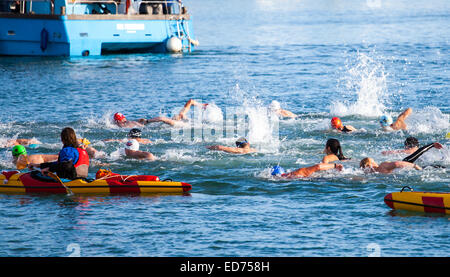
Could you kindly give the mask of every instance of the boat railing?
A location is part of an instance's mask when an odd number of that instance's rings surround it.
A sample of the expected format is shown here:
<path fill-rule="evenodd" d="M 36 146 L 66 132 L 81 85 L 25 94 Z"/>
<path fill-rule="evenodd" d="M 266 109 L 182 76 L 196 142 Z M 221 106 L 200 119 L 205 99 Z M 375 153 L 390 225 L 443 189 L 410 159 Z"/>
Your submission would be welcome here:
<path fill-rule="evenodd" d="M 14 12 L 22 14 L 26 13 L 25 9 L 28 8 L 28 13 L 33 13 L 33 2 L 49 2 L 50 13 L 54 15 L 54 9 L 55 7 L 54 0 L 4 0 L 0 0 L 0 2 L 5 2 L 9 3 L 10 9 Z M 19 3 L 19 7 L 17 7 L 17 3 Z M 26 3 L 30 3 L 27 6 Z M 14 8 L 14 9 L 11 8 L 15 7 Z M 15 10 L 18 9 L 20 10 Z"/>
<path fill-rule="evenodd" d="M 72 14 L 74 14 L 76 5 L 81 4 L 113 4 L 115 5 L 115 9 L 117 15 L 119 10 L 117 2 L 113 0 L 97 0 L 99 1 L 93 0 L 76 0 L 71 3 L 72 7 Z"/>
<path fill-rule="evenodd" d="M 141 9 L 142 4 L 146 5 L 148 7 L 152 7 L 152 14 L 160 14 L 164 13 L 164 8 L 166 11 L 165 15 L 166 14 L 182 14 L 186 13 L 186 11 L 181 1 L 177 0 L 162 0 L 160 1 L 144 0 L 138 2 L 138 13 Z M 173 7 L 178 7 L 174 11 Z M 156 9 L 156 12 L 153 10 Z"/>

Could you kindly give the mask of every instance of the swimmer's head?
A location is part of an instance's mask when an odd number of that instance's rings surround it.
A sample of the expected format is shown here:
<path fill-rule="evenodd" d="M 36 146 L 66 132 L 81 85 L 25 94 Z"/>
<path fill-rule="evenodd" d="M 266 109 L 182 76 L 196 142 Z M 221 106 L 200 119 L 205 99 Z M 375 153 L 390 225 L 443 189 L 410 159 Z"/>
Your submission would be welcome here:
<path fill-rule="evenodd" d="M 275 100 L 274 100 L 270 103 L 269 108 L 270 110 L 275 111 L 280 110 L 281 108 L 281 106 L 279 102 Z"/>
<path fill-rule="evenodd" d="M 137 140 L 133 139 L 132 139 L 128 141 L 127 142 L 125 148 L 129 150 L 138 151 L 139 149 L 139 142 Z"/>
<path fill-rule="evenodd" d="M 134 128 L 130 130 L 128 134 L 128 138 L 141 138 L 142 134 L 142 131 L 141 130 L 137 128 Z"/>
<path fill-rule="evenodd" d="M 413 137 L 409 137 L 405 140 L 404 144 L 406 149 L 408 149 L 412 148 L 417 147 L 419 146 L 419 142 L 417 138 Z"/>
<path fill-rule="evenodd" d="M 25 147 L 21 145 L 15 145 L 12 149 L 12 156 L 15 157 L 19 157 L 21 155 L 27 155 L 27 153 Z"/>
<path fill-rule="evenodd" d="M 332 128 L 336 129 L 340 129 L 343 128 L 343 125 L 340 119 L 341 118 L 335 117 L 334 116 L 331 120 L 331 124 Z"/>
<path fill-rule="evenodd" d="M 365 171 L 373 171 L 373 167 L 378 166 L 374 160 L 372 158 L 366 157 L 360 161 L 360 168 L 361 168 Z"/>
<path fill-rule="evenodd" d="M 381 116 L 379 123 L 380 123 L 382 127 L 386 127 L 390 126 L 393 122 L 393 120 L 391 116 L 387 115 L 382 115 L 384 116 Z"/>
<path fill-rule="evenodd" d="M 343 153 L 339 140 L 331 138 L 327 140 L 324 152 L 327 154 L 332 154 L 336 155 L 339 159 L 339 160 L 343 160 L 347 159 L 343 154 Z"/>
<path fill-rule="evenodd" d="M 243 148 L 247 146 L 248 145 L 249 145 L 248 141 L 244 138 L 243 137 L 239 139 L 234 143 L 236 143 L 236 147 L 241 148 Z"/>
<path fill-rule="evenodd" d="M 271 175 L 274 176 L 280 176 L 285 173 L 286 173 L 284 169 L 285 168 L 280 167 L 282 166 L 276 165 L 278 166 L 274 166 L 271 171 Z"/>
<path fill-rule="evenodd" d="M 115 113 L 114 116 L 114 120 L 117 122 L 124 122 L 126 121 L 126 117 L 121 113 Z"/>

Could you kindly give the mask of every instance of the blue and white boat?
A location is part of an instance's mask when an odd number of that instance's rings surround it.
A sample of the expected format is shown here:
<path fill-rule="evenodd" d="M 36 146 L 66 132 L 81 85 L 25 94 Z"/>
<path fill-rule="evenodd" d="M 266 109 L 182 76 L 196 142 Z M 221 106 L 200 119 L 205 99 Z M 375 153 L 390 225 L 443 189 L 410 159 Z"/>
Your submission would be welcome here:
<path fill-rule="evenodd" d="M 99 55 L 111 53 L 170 52 L 191 52 L 198 43 L 194 36 L 191 17 L 180 0 L 155 1 L 145 0 L 141 1 L 129 0 L 0 0 L 0 55 L 37 56 L 80 56 Z"/>

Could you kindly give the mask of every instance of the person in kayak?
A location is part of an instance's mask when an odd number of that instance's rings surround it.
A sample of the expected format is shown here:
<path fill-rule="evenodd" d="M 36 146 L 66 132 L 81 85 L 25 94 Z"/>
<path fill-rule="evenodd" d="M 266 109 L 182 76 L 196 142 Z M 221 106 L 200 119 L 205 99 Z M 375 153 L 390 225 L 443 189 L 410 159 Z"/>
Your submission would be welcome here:
<path fill-rule="evenodd" d="M 38 154 L 28 155 L 25 147 L 24 146 L 19 144 L 20 145 L 15 145 L 12 149 L 13 162 L 17 169 L 20 170 L 27 168 L 30 163 L 37 164 L 48 162 L 56 161 L 58 159 L 58 155 L 54 154 Z"/>
<path fill-rule="evenodd" d="M 348 160 L 350 158 L 346 158 L 343 154 L 341 146 L 339 141 L 336 139 L 331 138 L 327 140 L 324 152 L 327 155 L 323 157 L 322 162 L 323 163 L 328 163 L 339 160 L 339 161 Z"/>
<path fill-rule="evenodd" d="M 355 131 L 356 131 L 356 128 L 350 125 L 344 125 L 339 117 L 333 117 L 331 120 L 331 127 L 339 132 L 348 133 Z"/>
<path fill-rule="evenodd" d="M 192 99 L 189 99 L 179 113 L 171 118 L 165 117 L 162 116 L 149 119 L 140 119 L 139 122 L 146 124 L 158 122 L 161 122 L 169 125 L 172 126 L 176 125 L 179 122 L 186 121 L 188 120 L 187 115 L 192 105 L 193 106 L 199 106 L 205 109 L 208 104 L 203 104 L 196 101 Z"/>
<path fill-rule="evenodd" d="M 408 168 L 413 168 L 419 170 L 423 169 L 414 163 L 418 158 L 433 147 L 439 149 L 444 147 L 439 143 L 435 142 L 422 147 L 417 150 L 412 154 L 402 160 L 403 161 L 384 162 L 378 165 L 372 158 L 367 157 L 361 160 L 360 167 L 365 171 L 372 172 L 376 172 L 385 174 L 392 173 L 395 169 Z"/>
<path fill-rule="evenodd" d="M 388 131 L 402 130 L 406 130 L 407 129 L 407 125 L 405 121 L 409 116 L 412 112 L 412 108 L 408 108 L 400 114 L 395 122 L 393 122 L 393 120 L 391 116 L 386 114 L 381 117 L 379 122 L 383 130 Z"/>
<path fill-rule="evenodd" d="M 281 104 L 278 101 L 274 100 L 270 103 L 269 108 L 270 111 L 275 113 L 276 114 L 280 117 L 285 118 L 296 118 L 297 116 L 296 114 L 292 113 L 293 112 L 281 108 Z"/>
<path fill-rule="evenodd" d="M 61 178 L 72 179 L 81 178 L 85 178 L 88 176 L 89 162 L 89 156 L 86 150 L 80 147 L 74 129 L 67 127 L 61 131 L 61 140 L 63 144 L 63 147 L 59 153 L 58 158 L 56 162 L 32 163 L 29 164 L 29 168 L 40 168 L 42 173 L 44 175 L 48 172 L 55 172 Z"/>
<path fill-rule="evenodd" d="M 139 148 L 140 147 L 139 142 L 135 139 L 131 139 L 127 141 L 125 148 L 125 155 L 128 157 L 136 159 L 149 160 L 154 160 L 156 159 L 152 153 L 144 151 L 140 151 Z"/>
<path fill-rule="evenodd" d="M 343 167 L 343 165 L 335 163 L 320 163 L 312 166 L 300 168 L 294 171 L 287 173 L 285 171 L 282 167 L 278 166 L 273 167 L 272 170 L 271 175 L 289 179 L 300 178 L 309 177 L 314 173 L 320 171 L 324 171 L 332 169 L 335 169 L 339 171 L 342 171 Z"/>
<path fill-rule="evenodd" d="M 208 146 L 207 149 L 212 150 L 221 151 L 234 154 L 245 154 L 257 152 L 257 150 L 250 147 L 250 143 L 244 138 L 240 138 L 234 143 L 236 143 L 236 147 L 229 147 L 221 145 L 218 145 Z"/>
<path fill-rule="evenodd" d="M 404 145 L 404 149 L 392 150 L 384 151 L 380 152 L 384 155 L 399 154 L 411 154 L 415 152 L 419 147 L 419 142 L 417 138 L 413 137 L 409 137 L 405 140 Z"/>

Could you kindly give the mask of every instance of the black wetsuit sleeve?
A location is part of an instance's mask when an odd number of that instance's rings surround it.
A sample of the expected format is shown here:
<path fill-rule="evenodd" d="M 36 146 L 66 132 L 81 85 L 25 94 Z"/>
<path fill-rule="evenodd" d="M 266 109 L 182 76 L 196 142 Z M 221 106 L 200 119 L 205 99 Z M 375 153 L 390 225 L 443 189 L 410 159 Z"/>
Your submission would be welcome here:
<path fill-rule="evenodd" d="M 434 144 L 432 143 L 425 146 L 421 147 L 412 154 L 403 159 L 403 161 L 414 163 L 419 157 L 429 150 L 435 146 L 433 146 Z"/>

